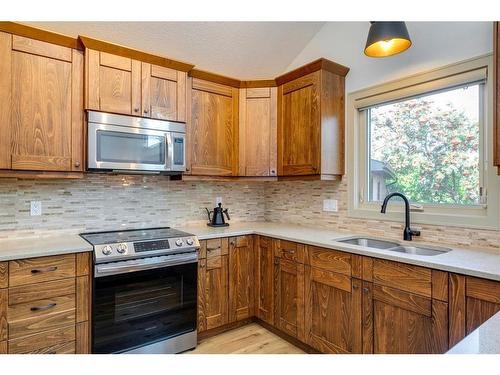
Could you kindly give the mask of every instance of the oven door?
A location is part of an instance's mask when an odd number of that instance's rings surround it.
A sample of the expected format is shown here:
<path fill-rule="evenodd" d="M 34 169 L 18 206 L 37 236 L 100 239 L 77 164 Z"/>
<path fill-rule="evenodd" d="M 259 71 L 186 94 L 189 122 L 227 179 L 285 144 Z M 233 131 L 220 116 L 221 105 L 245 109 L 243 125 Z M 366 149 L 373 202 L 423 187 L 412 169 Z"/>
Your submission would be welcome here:
<path fill-rule="evenodd" d="M 93 316 L 92 327 L 93 336 L 92 345 L 92 353 L 122 353 L 163 341 L 174 338 L 183 334 L 196 331 L 197 311 L 197 257 L 192 261 L 160 268 L 144 269 L 137 267 L 137 271 L 131 271 L 121 267 L 118 275 L 108 271 L 109 275 L 103 275 L 94 278 Z"/>
<path fill-rule="evenodd" d="M 88 122 L 88 168 L 93 169 L 124 170 L 153 171 L 155 172 L 170 171 L 171 167 L 171 159 L 169 158 L 171 143 L 170 133 L 156 130 L 104 124 Z"/>

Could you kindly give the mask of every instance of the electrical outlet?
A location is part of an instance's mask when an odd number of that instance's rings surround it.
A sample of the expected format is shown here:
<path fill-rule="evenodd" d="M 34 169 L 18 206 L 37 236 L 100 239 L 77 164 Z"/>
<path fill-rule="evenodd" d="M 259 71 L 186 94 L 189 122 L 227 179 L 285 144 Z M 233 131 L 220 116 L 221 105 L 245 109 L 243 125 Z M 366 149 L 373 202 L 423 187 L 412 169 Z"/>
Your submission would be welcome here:
<path fill-rule="evenodd" d="M 215 204 L 217 207 L 220 202 L 222 205 L 222 197 L 216 197 Z"/>
<path fill-rule="evenodd" d="M 331 199 L 326 199 L 324 200 L 323 201 L 323 211 L 328 212 L 337 212 L 338 210 L 338 204 L 337 200 Z"/>
<path fill-rule="evenodd" d="M 33 216 L 40 216 L 42 213 L 42 202 L 40 201 L 31 201 L 30 204 L 30 215 Z"/>

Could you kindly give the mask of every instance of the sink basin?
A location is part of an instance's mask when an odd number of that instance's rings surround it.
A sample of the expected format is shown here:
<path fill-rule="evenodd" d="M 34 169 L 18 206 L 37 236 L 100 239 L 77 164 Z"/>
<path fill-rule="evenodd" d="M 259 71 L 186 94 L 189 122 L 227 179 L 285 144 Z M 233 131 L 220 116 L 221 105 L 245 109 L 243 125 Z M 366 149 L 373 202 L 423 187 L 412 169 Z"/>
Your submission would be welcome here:
<path fill-rule="evenodd" d="M 388 250 L 396 252 L 400 252 L 402 253 L 420 255 L 429 256 L 433 256 L 449 252 L 452 249 L 444 248 L 425 247 L 409 246 L 399 246 L 392 248 L 388 249 Z"/>
<path fill-rule="evenodd" d="M 399 246 L 399 244 L 394 242 L 387 241 L 376 239 L 367 238 L 361 237 L 354 237 L 345 239 L 335 240 L 338 242 L 355 245 L 373 248 L 380 249 L 389 249 L 394 248 Z"/>

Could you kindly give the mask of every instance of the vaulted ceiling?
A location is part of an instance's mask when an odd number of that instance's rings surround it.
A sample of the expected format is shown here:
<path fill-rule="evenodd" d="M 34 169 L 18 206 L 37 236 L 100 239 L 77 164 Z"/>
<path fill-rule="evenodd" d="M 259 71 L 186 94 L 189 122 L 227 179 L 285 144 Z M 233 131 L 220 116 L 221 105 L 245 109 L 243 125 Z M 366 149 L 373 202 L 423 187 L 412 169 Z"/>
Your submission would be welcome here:
<path fill-rule="evenodd" d="M 241 79 L 269 79 L 281 74 L 323 26 L 324 22 L 26 22 L 34 26 L 72 36 L 83 35 L 99 39 L 194 64 L 197 68 Z"/>

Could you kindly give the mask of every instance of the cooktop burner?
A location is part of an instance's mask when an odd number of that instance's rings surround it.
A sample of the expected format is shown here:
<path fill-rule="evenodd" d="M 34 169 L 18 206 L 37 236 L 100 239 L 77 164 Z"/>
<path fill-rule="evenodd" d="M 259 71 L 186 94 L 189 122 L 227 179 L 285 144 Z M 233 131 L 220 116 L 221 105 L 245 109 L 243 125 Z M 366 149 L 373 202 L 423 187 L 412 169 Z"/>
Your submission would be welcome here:
<path fill-rule="evenodd" d="M 117 231 L 95 232 L 79 234 L 82 237 L 93 245 L 97 245 L 114 243 L 125 242 L 135 242 L 152 240 L 157 239 L 164 239 L 176 237 L 184 237 L 191 236 L 191 234 L 167 227 L 161 227 L 157 228 L 136 229 Z"/>

